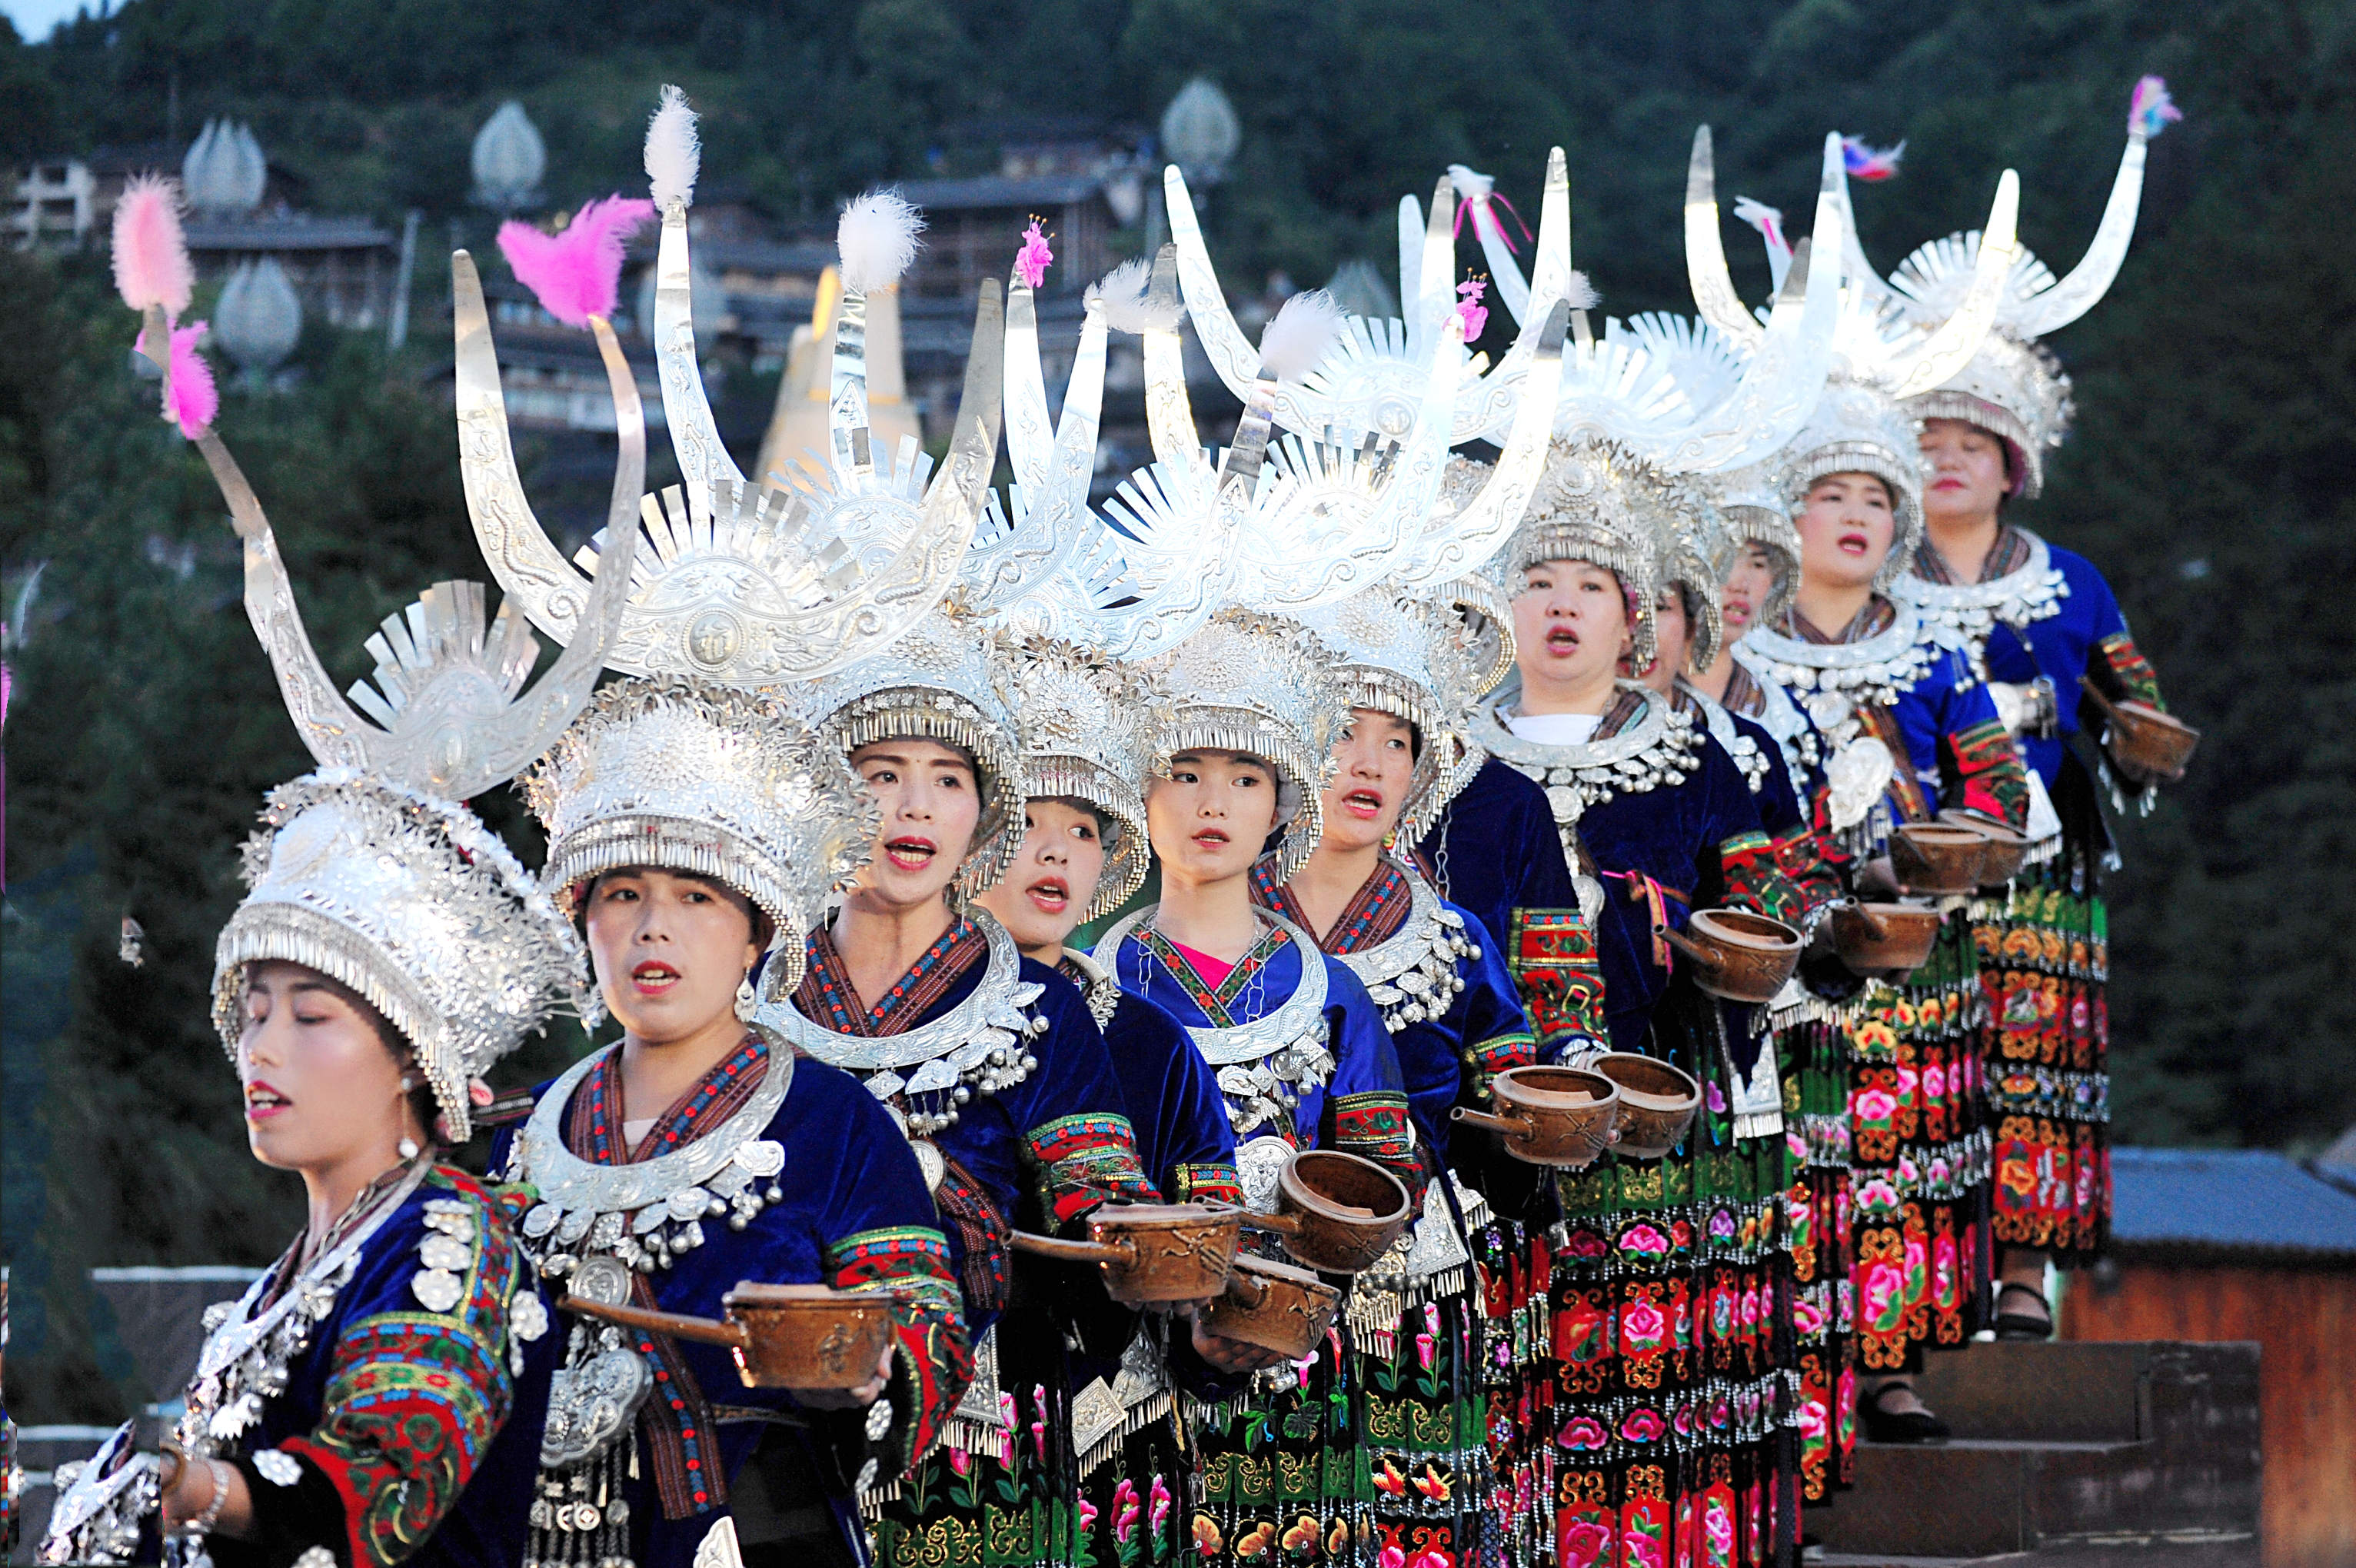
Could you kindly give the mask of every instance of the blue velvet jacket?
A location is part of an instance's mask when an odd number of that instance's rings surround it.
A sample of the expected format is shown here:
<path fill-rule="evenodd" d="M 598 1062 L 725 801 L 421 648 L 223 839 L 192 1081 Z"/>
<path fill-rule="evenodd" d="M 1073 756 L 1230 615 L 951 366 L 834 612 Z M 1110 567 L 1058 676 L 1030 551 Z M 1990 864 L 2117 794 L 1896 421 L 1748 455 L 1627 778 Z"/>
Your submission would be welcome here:
<path fill-rule="evenodd" d="M 285 1564 L 313 1547 L 325 1547 L 343 1568 L 389 1568 L 396 1563 L 453 1568 L 506 1568 L 521 1558 L 551 1375 L 561 1341 L 510 1228 L 507 1196 L 455 1167 L 435 1165 L 367 1239 L 330 1308 L 286 1369 L 286 1387 L 262 1400 L 258 1421 L 231 1456 L 254 1502 L 250 1538 L 213 1537 L 209 1552 L 226 1568 Z M 290 1483 L 267 1476 L 253 1456 L 271 1449 L 296 1460 L 300 1471 Z M 447 1282 L 453 1299 L 440 1300 L 427 1275 Z M 281 1284 L 292 1275 L 292 1253 L 273 1277 Z M 447 1260 L 424 1254 L 455 1247 Z M 527 1343 L 526 1327 L 543 1328 Z"/>
<path fill-rule="evenodd" d="M 701 1244 L 672 1256 L 669 1266 L 637 1276 L 648 1306 L 709 1317 L 723 1316 L 723 1297 L 740 1282 L 864 1288 L 892 1285 L 907 1294 L 894 1327 L 896 1369 L 887 1394 L 896 1419 L 876 1458 L 887 1477 L 915 1460 L 955 1404 L 971 1372 L 970 1348 L 948 1246 L 920 1169 L 897 1125 L 852 1075 L 807 1057 L 795 1056 L 788 1090 L 759 1135 L 782 1146 L 787 1157 L 771 1182 L 779 1193 L 740 1228 L 707 1221 Z M 634 1558 L 641 1568 L 684 1568 L 726 1505 L 728 1487 L 770 1427 L 758 1412 L 778 1411 L 812 1424 L 783 1435 L 803 1446 L 846 1531 L 857 1529 L 847 1482 L 864 1446 L 862 1413 L 798 1412 L 788 1391 L 746 1387 L 728 1349 L 640 1334 L 637 1348 L 657 1368 L 657 1389 L 637 1418 L 638 1477 L 627 1484 Z M 658 1121 L 640 1147 L 649 1156 L 666 1154 L 717 1129 L 776 1064 L 768 1046 L 752 1036 Z M 566 1147 L 595 1164 L 625 1165 L 618 1079 L 612 1056 L 579 1081 L 562 1114 Z M 516 1130 L 502 1129 L 494 1143 L 492 1169 L 509 1169 Z"/>

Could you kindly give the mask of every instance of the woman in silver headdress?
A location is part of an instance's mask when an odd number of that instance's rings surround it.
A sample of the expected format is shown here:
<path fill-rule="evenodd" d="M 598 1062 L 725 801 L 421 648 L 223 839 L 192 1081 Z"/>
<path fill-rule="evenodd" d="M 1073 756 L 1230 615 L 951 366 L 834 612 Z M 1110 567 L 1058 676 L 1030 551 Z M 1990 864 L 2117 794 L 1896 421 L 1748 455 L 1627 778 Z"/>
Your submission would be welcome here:
<path fill-rule="evenodd" d="M 1351 702 L 1350 726 L 1334 746 L 1317 847 L 1288 881 L 1278 882 L 1275 854 L 1254 865 L 1253 897 L 1310 934 L 1366 984 L 1397 1048 L 1418 1133 L 1435 1175 L 1414 1233 L 1357 1282 L 1352 1308 L 1359 1380 L 1372 1399 L 1365 1444 L 1380 1541 L 1409 1554 L 1498 1561 L 1526 1557 L 1551 1534 L 1542 1509 L 1533 1506 L 1538 1469 L 1521 1429 L 1529 1423 L 1528 1347 L 1547 1305 L 1528 1232 L 1551 1221 L 1551 1204 L 1522 1166 L 1475 1133 L 1450 1134 L 1453 1109 L 1491 1109 L 1494 1077 L 1540 1058 L 1513 977 L 1478 918 L 1436 895 L 1409 852 L 1469 774 L 1459 715 L 1487 681 L 1451 596 L 1476 595 L 1495 626 L 1503 608 L 1469 583 L 1431 598 L 1383 586 L 1302 617 L 1335 657 Z"/>
<path fill-rule="evenodd" d="M 1151 665 L 1159 707 L 1145 806 L 1162 876 L 1160 903 L 1125 916 L 1099 939 L 1094 956 L 1128 990 L 1159 1004 L 1185 1026 L 1203 1058 L 1217 1070 L 1244 1189 L 1252 1208 L 1272 1208 L 1278 1174 L 1298 1147 L 1340 1148 L 1384 1165 L 1419 1198 L 1425 1180 L 1396 1054 L 1362 983 L 1291 921 L 1252 905 L 1251 869 L 1272 835 L 1280 834 L 1280 865 L 1287 876 L 1318 843 L 1327 754 L 1348 713 L 1327 651 L 1299 624 L 1230 607 Z M 1375 1485 L 1357 1441 L 1363 1407 L 1353 1359 L 1337 1330 L 1298 1374 L 1242 1346 L 1222 1356 L 1220 1369 L 1254 1380 L 1189 1405 L 1199 1435 L 1200 1497 L 1189 1525 L 1196 1554 L 1223 1563 L 1288 1552 L 1336 1555 L 1373 1546 Z"/>
<path fill-rule="evenodd" d="M 1911 421 L 1875 381 L 1842 379 L 1828 387 L 1809 429 L 1792 443 L 1783 482 L 1802 542 L 1802 583 L 1780 623 L 1751 632 L 1745 646 L 1820 726 L 1826 842 L 1847 861 L 1852 888 L 1895 890 L 1886 846 L 1899 823 L 1928 822 L 1943 806 L 2018 829 L 2025 823 L 2029 794 L 2019 757 L 1969 663 L 1905 604 L 1886 596 L 1921 541 L 1920 464 Z M 1930 961 L 1912 975 L 1870 984 L 1851 1006 L 1855 1331 L 1865 1374 L 1903 1374 L 1925 1346 L 1962 1346 L 1982 1324 L 1988 1307 L 1987 1141 L 1977 1069 L 1977 965 L 1967 918 L 1951 915 Z M 1872 1436 L 1919 1441 L 1944 1431 L 1899 1376 L 1869 1385 L 1858 1406 Z"/>
<path fill-rule="evenodd" d="M 916 1563 L 938 1541 L 993 1542 L 1022 1558 L 1056 1553 L 1073 1536 L 1070 1391 L 1056 1313 L 1013 1311 L 1011 1230 L 1073 1231 L 1106 1200 L 1152 1198 L 1103 1035 L 1071 982 L 1021 952 L 1012 935 L 971 900 L 997 882 L 1021 844 L 1026 796 L 1022 751 L 989 634 L 962 615 L 936 611 L 891 649 L 818 684 L 804 699 L 828 743 L 849 760 L 882 810 L 869 860 L 830 921 L 809 933 L 807 971 L 790 996 L 762 1013 L 803 1052 L 854 1071 L 897 1121 L 925 1168 L 951 1242 L 978 1347 L 976 1380 L 937 1446 L 911 1476 L 872 1499 L 876 1543 L 888 1563 Z"/>
<path fill-rule="evenodd" d="M 1472 716 L 1474 742 L 1545 785 L 1596 931 L 1610 1048 L 1665 1058 L 1705 1085 L 1705 1103 L 1685 1144 L 1658 1162 L 1611 1154 L 1558 1181 L 1569 1231 L 1554 1289 L 1557 1387 L 1558 1544 L 1570 1560 L 1590 1561 L 1604 1541 L 1661 1540 L 1689 1520 L 1742 1563 L 1771 1560 L 1797 1532 L 1779 1484 L 1785 1410 L 1773 1333 L 1772 1206 L 1782 1186 L 1779 1096 L 1740 1009 L 1730 1021 L 1673 965 L 1660 927 L 1684 925 L 1693 909 L 1728 904 L 1796 921 L 1801 897 L 1783 874 L 1740 769 L 1696 716 L 1617 672 L 1654 661 L 1661 537 L 1703 505 L 1696 493 L 1647 461 L 1610 444 L 1558 440 L 1535 500 L 1492 570 L 1512 599 L 1517 670 Z"/>

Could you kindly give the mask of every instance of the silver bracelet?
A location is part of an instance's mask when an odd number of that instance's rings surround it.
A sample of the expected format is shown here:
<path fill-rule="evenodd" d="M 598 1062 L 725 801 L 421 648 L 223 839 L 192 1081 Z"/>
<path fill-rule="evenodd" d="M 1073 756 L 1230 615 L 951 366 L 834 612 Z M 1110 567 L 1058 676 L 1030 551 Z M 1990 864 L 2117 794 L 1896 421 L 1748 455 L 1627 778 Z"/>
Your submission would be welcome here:
<path fill-rule="evenodd" d="M 204 1511 L 183 1526 L 179 1533 L 187 1537 L 194 1538 L 207 1536 L 216 1526 L 226 1502 L 231 1472 L 230 1466 L 218 1458 L 207 1458 L 205 1462 L 212 1483 L 212 1492 Z"/>

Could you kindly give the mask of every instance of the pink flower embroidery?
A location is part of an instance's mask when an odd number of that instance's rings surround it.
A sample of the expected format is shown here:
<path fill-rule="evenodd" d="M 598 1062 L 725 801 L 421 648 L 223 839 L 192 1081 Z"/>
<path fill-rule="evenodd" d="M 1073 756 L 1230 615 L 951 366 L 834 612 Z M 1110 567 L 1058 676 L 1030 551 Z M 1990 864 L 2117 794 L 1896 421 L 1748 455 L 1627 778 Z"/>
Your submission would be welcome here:
<path fill-rule="evenodd" d="M 1162 1530 L 1170 1513 L 1173 1502 L 1172 1495 L 1162 1476 L 1156 1473 L 1151 1481 L 1149 1491 L 1148 1522 L 1150 1530 L 1157 1535 Z"/>
<path fill-rule="evenodd" d="M 1605 1527 L 1590 1520 L 1581 1520 L 1562 1530 L 1559 1542 L 1566 1568 L 1596 1568 L 1612 1539 L 1612 1532 Z"/>
<path fill-rule="evenodd" d="M 1128 1543 L 1142 1513 L 1136 1490 L 1132 1483 L 1124 1477 L 1117 1485 L 1110 1501 L 1113 1516 L 1116 1540 L 1122 1544 Z"/>

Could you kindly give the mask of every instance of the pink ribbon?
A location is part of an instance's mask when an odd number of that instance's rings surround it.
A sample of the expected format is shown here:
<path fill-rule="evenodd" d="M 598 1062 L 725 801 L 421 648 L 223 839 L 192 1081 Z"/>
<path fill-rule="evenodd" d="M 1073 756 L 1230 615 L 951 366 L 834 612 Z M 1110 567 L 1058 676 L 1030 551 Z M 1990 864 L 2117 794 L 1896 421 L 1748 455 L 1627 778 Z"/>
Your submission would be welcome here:
<path fill-rule="evenodd" d="M 1666 887 L 1644 873 L 1603 871 L 1603 878 L 1626 882 L 1631 901 L 1645 904 L 1650 917 L 1653 961 L 1665 971 L 1672 967 L 1672 951 L 1663 934 L 1669 927 L 1667 904 L 1672 900 L 1681 905 L 1687 902 L 1687 896 L 1677 890 Z"/>
<path fill-rule="evenodd" d="M 1487 209 L 1491 203 L 1502 206 L 1513 216 L 1527 239 L 1534 239 L 1528 227 L 1507 199 L 1500 194 L 1493 193 L 1485 198 L 1470 199 L 1457 209 L 1451 237 L 1461 237 L 1461 231 L 1468 215 L 1477 214 L 1487 217 L 1490 222 L 1496 226 L 1511 254 L 1519 255 L 1510 235 Z M 1475 220 L 1476 238 L 1481 233 L 1477 216 Z"/>

